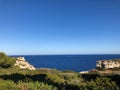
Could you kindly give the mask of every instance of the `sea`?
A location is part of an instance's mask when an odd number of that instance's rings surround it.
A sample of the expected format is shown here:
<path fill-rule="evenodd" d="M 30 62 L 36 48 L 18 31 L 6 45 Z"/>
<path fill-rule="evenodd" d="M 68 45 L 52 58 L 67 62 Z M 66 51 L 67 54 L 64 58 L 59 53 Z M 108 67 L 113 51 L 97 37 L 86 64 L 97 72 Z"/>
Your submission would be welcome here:
<path fill-rule="evenodd" d="M 96 61 L 99 60 L 103 60 L 116 59 L 120 59 L 120 54 L 104 54 L 106 55 L 101 54 L 99 55 L 18 55 L 24 57 L 25 57 L 26 61 L 27 61 L 31 64 L 35 66 L 37 68 L 50 68 L 59 70 L 63 71 L 66 70 L 70 70 L 78 72 L 91 70 L 95 68 L 96 66 Z"/>

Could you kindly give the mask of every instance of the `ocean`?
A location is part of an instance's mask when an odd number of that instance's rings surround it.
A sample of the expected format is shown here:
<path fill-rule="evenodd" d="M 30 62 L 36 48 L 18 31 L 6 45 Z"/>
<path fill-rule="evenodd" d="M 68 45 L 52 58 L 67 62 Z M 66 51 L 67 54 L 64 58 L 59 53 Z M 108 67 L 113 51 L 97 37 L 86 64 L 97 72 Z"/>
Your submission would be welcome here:
<path fill-rule="evenodd" d="M 51 68 L 61 70 L 72 70 L 77 72 L 90 70 L 95 68 L 96 64 L 96 61 L 99 60 L 114 59 L 118 59 L 120 58 L 120 54 L 109 55 L 105 54 L 106 55 L 19 55 L 25 57 L 26 61 L 30 62 L 29 63 L 33 65 L 37 68 Z"/>

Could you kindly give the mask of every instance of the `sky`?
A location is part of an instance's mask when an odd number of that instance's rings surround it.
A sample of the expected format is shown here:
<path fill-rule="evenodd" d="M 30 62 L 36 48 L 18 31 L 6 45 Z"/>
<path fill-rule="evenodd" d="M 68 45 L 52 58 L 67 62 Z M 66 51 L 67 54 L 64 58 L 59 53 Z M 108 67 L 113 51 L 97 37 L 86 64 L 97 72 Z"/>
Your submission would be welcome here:
<path fill-rule="evenodd" d="M 6 53 L 10 55 L 25 55 L 38 54 L 42 55 L 55 54 L 120 54 L 120 0 L 0 0 L 0 51 Z"/>

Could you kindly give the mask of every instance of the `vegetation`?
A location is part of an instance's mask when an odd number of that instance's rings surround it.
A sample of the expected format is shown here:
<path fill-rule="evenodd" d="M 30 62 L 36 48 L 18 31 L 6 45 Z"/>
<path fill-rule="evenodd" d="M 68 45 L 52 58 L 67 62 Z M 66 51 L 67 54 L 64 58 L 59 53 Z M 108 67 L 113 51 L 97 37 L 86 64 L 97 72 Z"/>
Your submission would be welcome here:
<path fill-rule="evenodd" d="M 50 71 L 43 69 L 46 71 L 36 70 L 31 72 L 30 70 L 21 70 L 17 68 L 8 68 L 6 69 L 1 69 L 0 72 L 0 90 L 119 90 L 120 88 L 120 75 L 108 75 L 90 74 L 83 74 L 81 75 L 78 73 L 63 72 L 55 70 L 48 70 Z M 15 70 L 12 70 L 13 69 Z"/>
<path fill-rule="evenodd" d="M 31 71 L 32 70 L 25 69 L 21 69 L 17 67 L 12 67 L 13 65 L 13 63 L 9 63 L 10 66 L 6 68 L 7 67 L 3 67 L 3 64 L 1 64 L 0 65 L 0 90 L 120 90 L 120 75 L 113 75 L 115 74 L 106 75 L 93 72 L 86 74 L 80 74 L 76 72 L 70 71 L 59 71 L 55 69 L 39 69 Z M 0 53 L 0 63 L 1 63 L 2 59 L 6 64 L 7 62 L 8 64 L 9 60 L 13 60 L 14 62 L 14 59 L 7 56 L 3 53 Z M 6 59 L 3 60 L 2 58 L 6 57 L 11 59 Z"/>
<path fill-rule="evenodd" d="M 15 59 L 11 57 L 8 57 L 5 53 L 1 52 L 0 53 L 0 67 L 3 68 L 8 68 L 14 65 L 15 61 Z"/>

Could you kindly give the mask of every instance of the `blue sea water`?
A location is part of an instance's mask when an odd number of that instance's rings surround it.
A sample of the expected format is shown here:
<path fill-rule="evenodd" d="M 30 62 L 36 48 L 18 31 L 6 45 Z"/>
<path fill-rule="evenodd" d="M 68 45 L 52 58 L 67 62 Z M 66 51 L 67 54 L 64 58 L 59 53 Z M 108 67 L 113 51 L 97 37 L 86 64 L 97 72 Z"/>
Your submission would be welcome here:
<path fill-rule="evenodd" d="M 24 56 L 26 60 L 37 68 L 52 68 L 60 70 L 73 70 L 78 72 L 83 71 L 94 69 L 96 65 L 96 61 L 99 60 L 113 59 L 117 59 L 120 58 L 120 53 L 118 56 L 118 54 L 116 55 L 21 55 L 19 56 Z"/>

